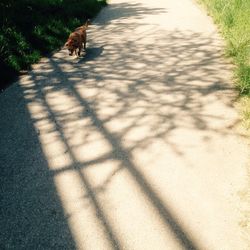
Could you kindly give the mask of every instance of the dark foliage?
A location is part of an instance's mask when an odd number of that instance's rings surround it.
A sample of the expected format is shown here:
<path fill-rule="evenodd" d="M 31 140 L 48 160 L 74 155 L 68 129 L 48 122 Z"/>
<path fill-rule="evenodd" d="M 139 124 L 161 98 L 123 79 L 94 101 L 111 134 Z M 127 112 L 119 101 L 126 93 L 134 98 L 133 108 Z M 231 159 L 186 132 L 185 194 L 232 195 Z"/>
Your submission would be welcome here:
<path fill-rule="evenodd" d="M 0 69 L 1 73 L 0 84 L 0 89 L 2 89 L 8 85 L 18 74 L 22 70 L 29 69 L 30 64 L 37 62 L 42 55 L 45 55 L 58 48 L 64 43 L 67 36 L 74 27 L 83 23 L 88 18 L 93 18 L 106 3 L 106 0 L 21 0 L 17 1 L 13 0 L 2 0 L 0 3 Z"/>

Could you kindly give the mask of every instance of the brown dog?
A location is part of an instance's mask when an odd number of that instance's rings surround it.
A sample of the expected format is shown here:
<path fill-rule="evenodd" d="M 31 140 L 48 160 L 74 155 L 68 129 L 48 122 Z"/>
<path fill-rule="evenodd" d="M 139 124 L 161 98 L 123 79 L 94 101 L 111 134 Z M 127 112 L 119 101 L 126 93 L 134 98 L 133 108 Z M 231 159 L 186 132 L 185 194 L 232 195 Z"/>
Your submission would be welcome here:
<path fill-rule="evenodd" d="M 88 19 L 85 24 L 75 29 L 76 30 L 72 33 L 70 35 L 66 43 L 65 44 L 66 47 L 69 51 L 69 55 L 73 55 L 74 51 L 75 53 L 75 55 L 78 55 L 79 57 L 84 44 L 84 50 L 86 50 L 86 42 L 87 36 L 86 31 L 90 22 L 90 20 Z M 77 53 L 77 49 L 78 49 L 78 53 Z"/>

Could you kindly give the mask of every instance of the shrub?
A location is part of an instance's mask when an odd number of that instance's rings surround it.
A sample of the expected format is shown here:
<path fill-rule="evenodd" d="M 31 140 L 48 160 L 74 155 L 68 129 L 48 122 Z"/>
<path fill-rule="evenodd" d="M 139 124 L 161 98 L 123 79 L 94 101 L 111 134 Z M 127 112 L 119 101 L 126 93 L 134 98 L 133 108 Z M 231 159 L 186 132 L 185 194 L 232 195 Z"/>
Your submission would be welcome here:
<path fill-rule="evenodd" d="M 106 3 L 106 0 L 17 0 L 2 0 L 0 3 L 0 69 L 1 73 L 0 88 L 6 87 L 18 74 L 22 70 L 28 69 L 31 64 L 37 62 L 42 55 L 46 55 L 62 45 L 70 32 L 75 27 L 82 24 L 87 18 L 93 18 Z"/>

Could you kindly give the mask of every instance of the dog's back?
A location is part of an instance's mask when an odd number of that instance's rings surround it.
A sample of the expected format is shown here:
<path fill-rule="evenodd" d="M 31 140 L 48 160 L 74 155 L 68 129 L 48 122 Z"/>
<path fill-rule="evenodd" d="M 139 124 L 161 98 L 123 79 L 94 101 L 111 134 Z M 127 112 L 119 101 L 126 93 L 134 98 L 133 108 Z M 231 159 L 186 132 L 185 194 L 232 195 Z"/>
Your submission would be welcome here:
<path fill-rule="evenodd" d="M 86 31 L 88 27 L 91 23 L 89 19 L 88 19 L 85 24 L 75 29 L 75 31 L 77 31 L 86 32 Z"/>

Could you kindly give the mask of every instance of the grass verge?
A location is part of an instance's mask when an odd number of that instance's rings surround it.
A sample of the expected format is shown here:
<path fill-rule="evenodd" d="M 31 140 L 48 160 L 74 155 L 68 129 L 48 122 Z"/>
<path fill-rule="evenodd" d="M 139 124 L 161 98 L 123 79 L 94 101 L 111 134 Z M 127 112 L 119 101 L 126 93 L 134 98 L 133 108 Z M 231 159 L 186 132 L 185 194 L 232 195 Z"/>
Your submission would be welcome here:
<path fill-rule="evenodd" d="M 197 0 L 206 6 L 209 13 L 214 19 L 225 39 L 227 43 L 226 51 L 226 55 L 232 58 L 235 65 L 236 65 L 235 74 L 235 82 L 239 92 L 239 101 L 238 106 L 242 114 L 243 122 L 249 133 L 250 129 L 250 0 Z M 250 242 L 249 238 L 250 234 L 250 211 L 249 207 L 250 201 L 250 189 L 248 184 L 245 189 L 241 194 L 241 198 L 245 203 L 247 208 L 242 211 L 243 217 L 240 224 L 244 230 L 244 236 L 250 246 Z M 248 166 L 248 171 L 250 174 L 250 169 Z"/>
<path fill-rule="evenodd" d="M 239 91 L 241 100 L 241 104 L 244 122 L 249 130 L 250 126 L 250 0 L 197 0 L 201 3 L 205 5 L 210 15 L 214 18 L 215 22 L 219 27 L 227 43 L 226 51 L 226 55 L 231 58 L 236 66 L 235 73 L 235 80 L 236 86 Z"/>
<path fill-rule="evenodd" d="M 0 83 L 0 90 L 9 85 L 18 75 L 20 71 L 29 69 L 30 65 L 37 62 L 43 56 L 62 46 L 69 33 L 76 27 L 82 24 L 88 18 L 93 18 L 106 3 L 106 0 L 17 0 L 1 0 L 0 5 L 0 70 L 1 74 Z"/>

